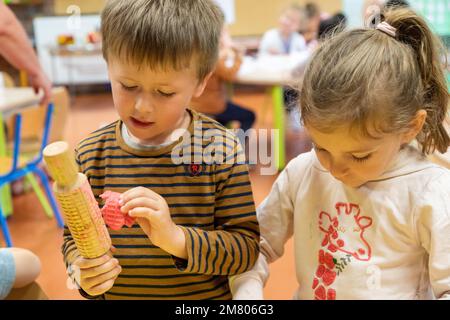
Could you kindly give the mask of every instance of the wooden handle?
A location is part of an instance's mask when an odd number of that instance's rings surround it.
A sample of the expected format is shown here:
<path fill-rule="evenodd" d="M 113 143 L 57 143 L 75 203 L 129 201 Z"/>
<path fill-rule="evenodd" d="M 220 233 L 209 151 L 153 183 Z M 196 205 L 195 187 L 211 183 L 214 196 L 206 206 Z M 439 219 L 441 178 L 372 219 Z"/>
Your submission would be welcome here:
<path fill-rule="evenodd" d="M 43 150 L 43 154 L 45 162 L 52 177 L 61 188 L 69 187 L 75 184 L 77 180 L 78 174 L 78 167 L 75 161 L 73 152 L 72 151 L 67 143 L 63 141 L 59 141 L 49 145 Z"/>

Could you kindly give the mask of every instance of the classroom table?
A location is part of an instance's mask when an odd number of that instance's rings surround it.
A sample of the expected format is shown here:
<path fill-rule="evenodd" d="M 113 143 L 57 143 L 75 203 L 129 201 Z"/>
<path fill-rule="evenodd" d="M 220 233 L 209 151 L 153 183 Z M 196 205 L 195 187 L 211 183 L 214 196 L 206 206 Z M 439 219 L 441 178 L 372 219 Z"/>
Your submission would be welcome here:
<path fill-rule="evenodd" d="M 7 142 L 5 134 L 4 122 L 4 118 L 16 113 L 17 113 L 26 108 L 38 106 L 40 101 L 40 96 L 35 94 L 33 88 L 4 88 L 0 87 L 0 156 L 7 156 Z M 9 185 L 5 185 L 0 191 L 0 197 L 5 216 L 11 215 L 12 211 L 11 193 Z"/>
<path fill-rule="evenodd" d="M 278 55 L 274 56 L 262 56 L 257 58 L 245 56 L 243 62 L 237 76 L 235 83 L 269 87 L 272 98 L 272 102 L 274 113 L 274 121 L 273 128 L 279 130 L 275 140 L 275 161 L 276 167 L 280 172 L 285 166 L 286 149 L 285 146 L 285 113 L 283 89 L 284 86 L 297 86 L 299 79 L 292 76 L 293 70 L 301 64 L 304 64 L 309 57 L 309 52 L 300 54 L 287 56 Z"/>

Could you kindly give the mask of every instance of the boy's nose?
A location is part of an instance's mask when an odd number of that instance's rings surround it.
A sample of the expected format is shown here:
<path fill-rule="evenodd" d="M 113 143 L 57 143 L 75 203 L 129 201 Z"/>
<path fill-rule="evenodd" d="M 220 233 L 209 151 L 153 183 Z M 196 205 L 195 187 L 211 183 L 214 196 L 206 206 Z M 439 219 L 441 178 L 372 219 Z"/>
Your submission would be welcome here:
<path fill-rule="evenodd" d="M 141 95 L 137 100 L 135 106 L 136 111 L 140 113 L 141 114 L 152 113 L 154 110 L 153 103 L 151 99 L 148 95 Z"/>

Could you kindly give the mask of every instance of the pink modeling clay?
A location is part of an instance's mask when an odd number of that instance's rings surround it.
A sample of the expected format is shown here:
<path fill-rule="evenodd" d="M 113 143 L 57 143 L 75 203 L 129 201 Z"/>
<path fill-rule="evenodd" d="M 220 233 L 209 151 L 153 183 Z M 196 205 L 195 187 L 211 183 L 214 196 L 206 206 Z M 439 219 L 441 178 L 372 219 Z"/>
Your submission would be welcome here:
<path fill-rule="evenodd" d="M 135 222 L 135 219 L 131 217 L 127 214 L 122 213 L 120 209 L 121 209 L 119 202 L 120 197 L 120 193 L 109 191 L 105 191 L 100 197 L 105 200 L 105 204 L 101 210 L 102 215 L 105 222 L 112 230 L 119 230 L 125 225 L 128 227 L 132 227 Z"/>

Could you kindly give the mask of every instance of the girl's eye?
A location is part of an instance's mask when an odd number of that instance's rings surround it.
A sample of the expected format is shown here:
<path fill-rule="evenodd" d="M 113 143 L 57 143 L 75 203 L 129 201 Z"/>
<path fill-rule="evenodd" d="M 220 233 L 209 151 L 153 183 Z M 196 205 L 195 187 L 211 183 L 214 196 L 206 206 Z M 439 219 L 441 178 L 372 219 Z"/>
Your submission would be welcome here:
<path fill-rule="evenodd" d="M 131 91 L 135 90 L 137 87 L 138 86 L 125 86 L 125 85 L 121 83 L 121 85 L 124 90 Z"/>
<path fill-rule="evenodd" d="M 352 159 L 357 162 L 361 162 L 360 163 L 367 161 L 371 156 L 370 154 L 364 157 L 356 157 L 352 155 Z"/>
<path fill-rule="evenodd" d="M 326 150 L 317 146 L 313 144 L 314 149 L 319 152 L 326 152 Z"/>
<path fill-rule="evenodd" d="M 161 96 L 166 97 L 171 97 L 176 93 L 171 92 L 173 93 L 167 93 L 160 90 L 157 90 L 157 91 Z"/>

